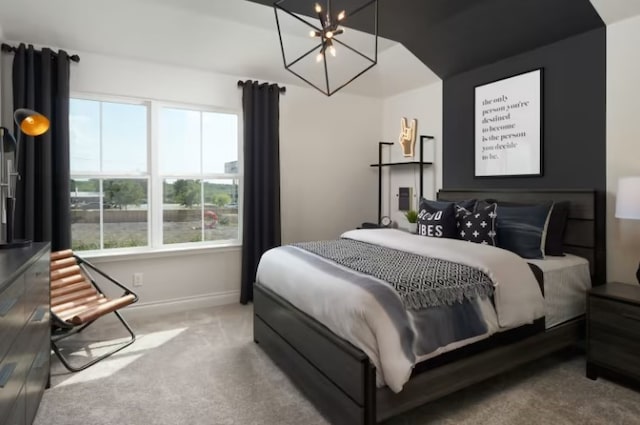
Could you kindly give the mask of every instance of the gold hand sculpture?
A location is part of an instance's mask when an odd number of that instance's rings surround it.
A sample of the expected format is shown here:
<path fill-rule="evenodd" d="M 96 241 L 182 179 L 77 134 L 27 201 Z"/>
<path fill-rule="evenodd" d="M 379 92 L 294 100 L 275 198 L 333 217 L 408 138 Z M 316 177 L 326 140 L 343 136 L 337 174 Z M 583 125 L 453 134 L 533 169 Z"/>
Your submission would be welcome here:
<path fill-rule="evenodd" d="M 403 153 L 404 157 L 414 157 L 414 150 L 416 139 L 417 120 L 413 119 L 410 126 L 407 126 L 407 120 L 404 116 L 401 120 L 401 131 L 399 139 L 399 143 L 401 146 Z"/>

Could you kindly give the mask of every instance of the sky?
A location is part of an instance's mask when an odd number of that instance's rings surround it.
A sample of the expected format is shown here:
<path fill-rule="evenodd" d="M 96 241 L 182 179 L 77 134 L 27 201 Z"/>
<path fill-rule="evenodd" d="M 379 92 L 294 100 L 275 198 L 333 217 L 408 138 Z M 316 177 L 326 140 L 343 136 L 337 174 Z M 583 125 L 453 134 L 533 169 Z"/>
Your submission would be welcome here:
<path fill-rule="evenodd" d="M 70 108 L 71 154 L 71 174 L 80 175 L 88 173 L 123 174 L 147 174 L 147 145 L 148 137 L 147 114 L 148 108 L 146 104 L 134 104 L 114 103 L 80 99 L 71 99 Z M 224 173 L 224 163 L 238 160 L 238 118 L 234 114 L 206 112 L 183 109 L 163 107 L 160 114 L 159 133 L 154 139 L 159 148 L 159 171 L 161 175 L 173 175 L 198 176 L 202 173 Z"/>

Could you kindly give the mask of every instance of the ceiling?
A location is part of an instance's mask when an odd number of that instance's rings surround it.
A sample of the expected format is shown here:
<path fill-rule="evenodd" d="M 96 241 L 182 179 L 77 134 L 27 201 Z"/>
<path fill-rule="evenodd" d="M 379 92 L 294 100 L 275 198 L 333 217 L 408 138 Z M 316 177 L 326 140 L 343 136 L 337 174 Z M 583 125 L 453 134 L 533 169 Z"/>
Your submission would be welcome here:
<path fill-rule="evenodd" d="M 284 69 L 275 22 L 273 8 L 246 1 L 233 0 L 33 0 L 0 0 L 0 25 L 4 30 L 5 39 L 55 47 L 62 47 L 71 52 L 90 52 L 207 70 L 241 77 L 272 81 L 288 85 L 307 85 Z M 381 39 L 378 65 L 343 89 L 348 92 L 378 97 L 385 97 L 435 82 L 439 79 L 419 60 L 399 43 Z M 308 28 L 301 34 L 294 34 L 288 38 L 303 44 L 308 41 Z"/>
<path fill-rule="evenodd" d="M 284 69 L 276 28 L 271 0 L 109 0 L 0 0 L 0 38 L 4 32 L 4 39 L 63 48 L 73 52 L 90 52 L 206 70 L 242 77 L 279 82 L 288 85 L 306 85 Z M 632 0 L 511 0 L 380 0 L 380 33 L 387 37 L 381 39 L 378 65 L 346 87 L 344 91 L 378 97 L 385 97 L 429 84 L 454 73 L 581 32 L 603 24 L 598 15 L 608 24 L 640 14 L 640 1 Z M 293 27 L 284 29 L 296 43 L 303 43 L 307 37 Z M 353 18 L 349 25 L 364 28 L 363 23 Z M 294 4 L 308 5 L 297 0 L 289 0 Z M 342 0 L 361 3 L 363 0 Z"/>
<path fill-rule="evenodd" d="M 636 0 L 591 0 L 591 2 L 607 25 L 623 20 L 639 15 L 640 15 L 640 1 Z"/>

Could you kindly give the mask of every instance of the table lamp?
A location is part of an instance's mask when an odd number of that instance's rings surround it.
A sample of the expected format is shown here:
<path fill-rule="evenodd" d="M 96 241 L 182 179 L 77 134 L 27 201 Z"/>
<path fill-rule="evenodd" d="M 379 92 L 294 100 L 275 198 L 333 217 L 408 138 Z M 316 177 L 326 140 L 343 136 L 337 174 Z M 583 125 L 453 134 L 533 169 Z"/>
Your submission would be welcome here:
<path fill-rule="evenodd" d="M 5 200 L 6 226 L 6 243 L 0 243 L 0 249 L 14 248 L 28 246 L 31 244 L 31 240 L 23 240 L 15 239 L 14 234 L 15 199 L 17 181 L 20 177 L 17 169 L 19 164 L 21 145 L 21 134 L 23 133 L 29 136 L 38 136 L 44 134 L 49 129 L 50 123 L 48 119 L 43 115 L 33 110 L 21 108 L 14 111 L 14 120 L 19 129 L 17 141 L 8 129 L 4 127 L 0 127 L 0 157 L 3 167 L 0 167 L 3 171 L 0 177 L 0 188 L 1 198 Z M 14 151 L 14 162 L 5 158 L 6 153 Z M 8 141 L 9 149 L 5 149 L 5 141 Z"/>
<path fill-rule="evenodd" d="M 632 177 L 624 177 L 619 179 L 618 184 L 615 217 L 622 219 L 633 219 L 640 220 L 640 176 L 634 176 Z M 640 284 L 640 268 L 639 266 L 636 276 Z"/>

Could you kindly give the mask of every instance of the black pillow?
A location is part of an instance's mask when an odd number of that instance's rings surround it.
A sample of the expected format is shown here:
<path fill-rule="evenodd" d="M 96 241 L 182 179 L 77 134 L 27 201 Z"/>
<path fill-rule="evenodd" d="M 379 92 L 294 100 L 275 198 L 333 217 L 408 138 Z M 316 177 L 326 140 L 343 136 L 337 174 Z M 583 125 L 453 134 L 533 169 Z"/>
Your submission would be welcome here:
<path fill-rule="evenodd" d="M 441 199 L 439 200 L 429 200 L 422 197 L 421 202 L 426 202 L 434 208 L 443 209 L 450 204 L 455 204 L 456 207 L 461 207 L 466 209 L 470 211 L 473 211 L 476 205 L 477 200 L 473 199 L 460 201 L 450 201 Z"/>
<path fill-rule="evenodd" d="M 524 258 L 534 259 L 539 258 L 544 258 L 545 235 L 548 217 L 552 204 L 547 204 L 523 206 L 508 206 L 500 203 L 497 208 L 497 226 L 499 233 L 498 246 L 511 251 L 519 255 Z"/>
<path fill-rule="evenodd" d="M 496 246 L 496 238 L 497 234 L 496 229 L 496 204 L 490 204 L 477 209 L 473 212 L 461 207 L 457 207 L 456 217 L 457 225 L 457 235 L 460 239 L 472 242 Z"/>
<path fill-rule="evenodd" d="M 423 199 L 420 205 L 420 210 L 418 214 L 418 222 L 417 231 L 418 235 L 442 238 L 456 238 L 456 224 L 454 203 L 450 203 L 442 208 L 438 208 Z"/>
<path fill-rule="evenodd" d="M 566 201 L 562 201 L 553 203 L 547 226 L 546 237 L 544 245 L 544 255 L 557 256 L 564 256 L 564 239 L 570 206 L 570 202 Z M 533 206 L 530 204 L 526 204 L 510 202 L 503 202 L 490 199 L 477 202 L 478 208 L 485 207 L 491 203 L 496 203 L 500 206 Z"/>

